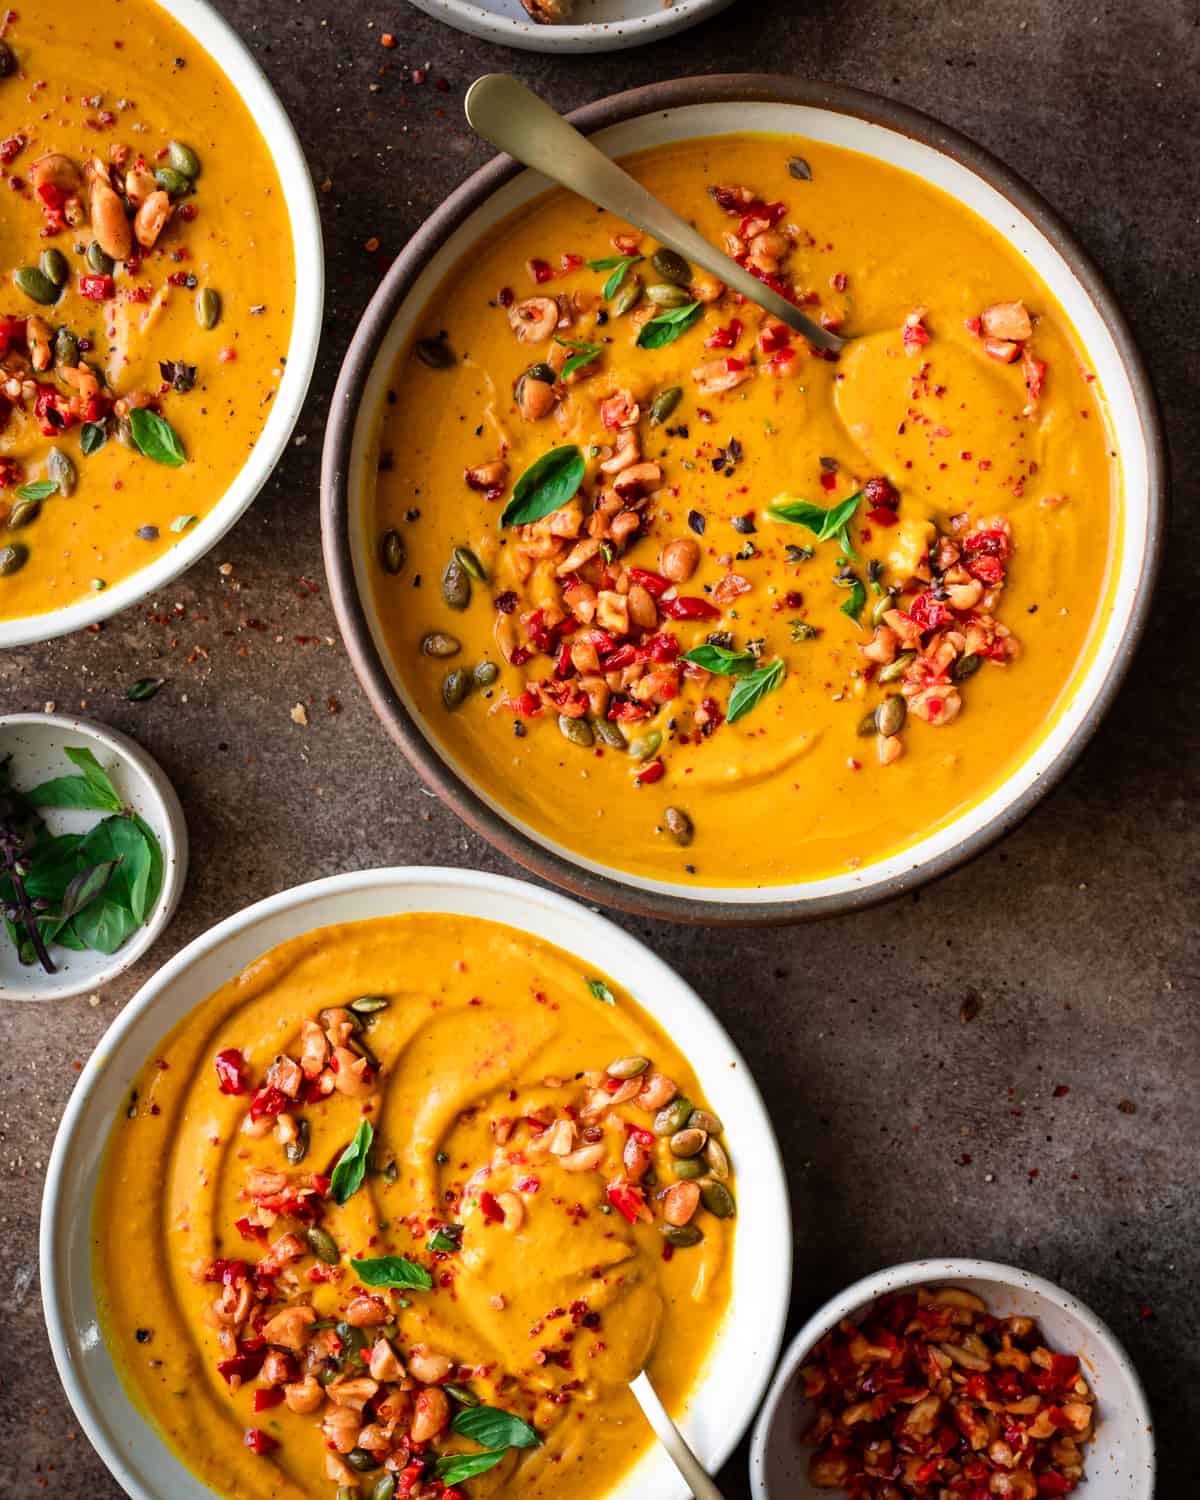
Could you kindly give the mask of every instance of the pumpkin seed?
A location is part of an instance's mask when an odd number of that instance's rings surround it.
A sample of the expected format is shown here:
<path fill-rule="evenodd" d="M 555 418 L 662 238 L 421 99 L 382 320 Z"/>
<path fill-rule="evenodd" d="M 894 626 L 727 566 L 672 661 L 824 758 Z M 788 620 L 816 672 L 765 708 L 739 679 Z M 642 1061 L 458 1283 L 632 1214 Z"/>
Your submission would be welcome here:
<path fill-rule="evenodd" d="M 700 1128 L 710 1135 L 719 1135 L 723 1133 L 723 1125 L 719 1117 L 713 1112 L 705 1108 L 697 1108 L 692 1112 L 688 1122 L 689 1128 Z"/>
<path fill-rule="evenodd" d="M 658 749 L 662 740 L 661 731 L 653 730 L 644 735 L 637 738 L 629 744 L 629 756 L 638 761 L 643 761 L 651 757 Z"/>
<path fill-rule="evenodd" d="M 491 687 L 498 680 L 499 674 L 498 665 L 492 661 L 484 660 L 476 665 L 473 672 L 474 681 L 477 686 L 485 689 Z"/>
<path fill-rule="evenodd" d="M 39 267 L 43 275 L 56 287 L 62 288 L 69 276 L 69 265 L 63 252 L 55 247 L 49 247 L 43 250 L 39 258 Z"/>
<path fill-rule="evenodd" d="M 594 732 L 591 724 L 584 718 L 574 718 L 562 713 L 558 719 L 558 725 L 561 735 L 571 743 L 581 748 L 590 748 L 594 743 Z"/>
<path fill-rule="evenodd" d="M 622 732 L 617 724 L 604 718 L 594 720 L 593 727 L 597 738 L 607 747 L 624 751 L 628 748 Z"/>
<path fill-rule="evenodd" d="M 79 347 L 78 340 L 71 330 L 64 326 L 59 328 L 55 335 L 53 350 L 55 365 L 73 367 L 79 364 Z"/>
<path fill-rule="evenodd" d="M 668 807 L 664 814 L 664 821 L 668 830 L 679 845 L 686 847 L 692 843 L 694 835 L 694 826 L 689 815 L 681 809 L 674 807 Z"/>
<path fill-rule="evenodd" d="M 645 290 L 647 298 L 659 308 L 674 309 L 688 305 L 692 300 L 687 288 L 668 282 L 650 284 Z"/>
<path fill-rule="evenodd" d="M 406 560 L 406 549 L 402 538 L 396 529 L 389 529 L 381 536 L 379 548 L 381 565 L 387 573 L 394 576 L 400 573 Z"/>
<path fill-rule="evenodd" d="M 341 1258 L 340 1251 L 332 1236 L 323 1227 L 313 1224 L 305 1228 L 305 1238 L 312 1253 L 323 1262 L 330 1265 L 339 1265 Z"/>
<path fill-rule="evenodd" d="M 882 623 L 883 616 L 887 611 L 896 607 L 897 601 L 896 596 L 891 593 L 884 593 L 875 603 L 872 609 L 871 616 L 871 623 L 877 626 Z"/>
<path fill-rule="evenodd" d="M 336 1494 L 336 1500 L 359 1500 L 359 1492 L 356 1486 L 344 1485 L 339 1485 Z"/>
<path fill-rule="evenodd" d="M 105 252 L 98 241 L 94 240 L 88 245 L 85 255 L 86 262 L 91 271 L 100 275 L 111 275 L 115 268 L 115 263 L 112 257 Z"/>
<path fill-rule="evenodd" d="M 470 1388 L 457 1384 L 448 1382 L 441 1387 L 460 1405 L 471 1408 L 477 1407 L 482 1404 L 480 1399 Z"/>
<path fill-rule="evenodd" d="M 874 714 L 874 723 L 879 736 L 890 737 L 898 733 L 903 726 L 907 716 L 907 707 L 905 699 L 899 694 L 890 694 L 877 705 Z"/>
<path fill-rule="evenodd" d="M 200 160 L 195 151 L 184 143 L 176 140 L 171 140 L 168 144 L 168 159 L 172 168 L 186 178 L 192 179 L 200 175 L 201 165 Z"/>
<path fill-rule="evenodd" d="M 652 426 L 660 425 L 668 419 L 677 407 L 683 395 L 682 387 L 673 386 L 665 389 L 657 394 L 654 398 L 649 409 L 650 422 Z"/>
<path fill-rule="evenodd" d="M 371 1490 L 369 1500 L 394 1500 L 396 1482 L 393 1474 L 384 1474 L 376 1481 Z"/>
<path fill-rule="evenodd" d="M 0 40 L 0 78 L 10 76 L 17 71 L 17 62 L 15 54 L 8 43 Z"/>
<path fill-rule="evenodd" d="M 954 682 L 961 682 L 967 680 L 979 670 L 983 662 L 983 656 L 976 654 L 960 656 L 951 668 L 951 677 Z"/>
<path fill-rule="evenodd" d="M 687 1128 L 675 1132 L 669 1139 L 669 1149 L 674 1157 L 697 1157 L 705 1146 L 707 1138 L 706 1132 L 697 1128 L 692 1128 L 690 1124 Z"/>
<path fill-rule="evenodd" d="M 465 669 L 457 668 L 447 673 L 442 682 L 442 699 L 445 707 L 453 711 L 465 701 L 470 692 L 472 684 L 470 675 Z"/>
<path fill-rule="evenodd" d="M 694 1107 L 684 1096 L 680 1095 L 656 1114 L 652 1123 L 652 1131 L 657 1136 L 672 1136 L 685 1127 Z"/>
<path fill-rule="evenodd" d="M 137 451 L 133 438 L 131 425 L 127 417 L 117 418 L 115 426 L 115 435 L 118 442 L 129 450 Z"/>
<path fill-rule="evenodd" d="M 677 252 L 667 247 L 661 247 L 651 255 L 651 266 L 665 281 L 685 285 L 690 282 L 692 273 L 689 263 Z"/>
<path fill-rule="evenodd" d="M 701 1156 L 675 1159 L 672 1163 L 673 1171 L 676 1179 L 687 1180 L 697 1179 L 707 1174 L 708 1168 Z"/>
<path fill-rule="evenodd" d="M 649 1059 L 639 1055 L 632 1055 L 618 1059 L 608 1065 L 605 1071 L 611 1077 L 624 1081 L 639 1076 L 649 1068 Z"/>
<path fill-rule="evenodd" d="M 538 362 L 525 371 L 521 379 L 532 379 L 547 384 L 553 385 L 558 377 L 552 367 L 548 363 Z"/>
<path fill-rule="evenodd" d="M 613 298 L 610 304 L 610 312 L 613 317 L 620 317 L 631 311 L 640 299 L 642 292 L 642 283 L 635 277 L 627 277 Z"/>
<path fill-rule="evenodd" d="M 192 184 L 189 177 L 172 166 L 164 165 L 155 169 L 154 178 L 159 188 L 168 193 L 171 198 L 178 198 L 186 195 L 192 191 Z"/>
<path fill-rule="evenodd" d="M 33 522 L 40 515 L 41 501 L 33 499 L 16 499 L 6 523 L 7 529 L 16 530 Z"/>
<path fill-rule="evenodd" d="M 876 735 L 876 723 L 875 714 L 873 710 L 860 718 L 856 727 L 856 734 L 861 737 L 867 737 Z"/>
<path fill-rule="evenodd" d="M 35 266 L 25 266 L 14 272 L 13 279 L 18 289 L 34 301 L 42 305 L 51 305 L 58 300 L 61 289 L 45 275 L 43 271 Z"/>
<path fill-rule="evenodd" d="M 461 644 L 457 638 L 447 632 L 433 631 L 426 634 L 422 639 L 420 646 L 421 652 L 425 655 L 436 658 L 447 658 L 456 655 L 461 649 Z"/>
<path fill-rule="evenodd" d="M 77 480 L 77 472 L 75 464 L 67 454 L 56 447 L 52 447 L 47 456 L 47 477 L 57 484 L 59 492 L 63 497 L 68 497 L 73 493 Z"/>
<path fill-rule="evenodd" d="M 0 548 L 0 577 L 9 576 L 19 571 L 28 560 L 28 550 L 24 545 L 17 543 Z"/>
<path fill-rule="evenodd" d="M 367 1450 L 357 1447 L 350 1450 L 345 1456 L 346 1462 L 358 1472 L 365 1473 L 373 1471 L 381 1467 L 381 1461 Z"/>
<path fill-rule="evenodd" d="M 289 1163 L 296 1164 L 302 1162 L 307 1154 L 310 1137 L 310 1128 L 308 1122 L 302 1119 L 298 1122 L 296 1137 L 284 1145 L 285 1156 Z"/>
<path fill-rule="evenodd" d="M 487 583 L 488 575 L 482 564 L 474 552 L 465 547 L 455 547 L 453 556 L 473 579 L 481 583 Z"/>
<path fill-rule="evenodd" d="M 456 611 L 465 610 L 470 603 L 471 595 L 471 577 L 456 554 L 451 557 L 444 570 L 441 582 L 443 597 L 448 607 Z"/>
<path fill-rule="evenodd" d="M 798 156 L 790 157 L 787 164 L 789 173 L 793 178 L 803 181 L 811 180 L 812 176 L 811 168 L 805 159 Z"/>
<path fill-rule="evenodd" d="M 892 662 L 884 666 L 880 672 L 878 680 L 882 683 L 889 683 L 899 679 L 916 658 L 916 651 L 906 651 L 897 656 Z"/>
<path fill-rule="evenodd" d="M 443 336 L 420 339 L 414 348 L 419 359 L 428 366 L 435 369 L 447 369 L 453 367 L 457 359 Z"/>
<path fill-rule="evenodd" d="M 734 1197 L 723 1183 L 713 1178 L 700 1178 L 701 1201 L 706 1209 L 716 1217 L 726 1219 L 734 1216 L 736 1209 Z"/>
<path fill-rule="evenodd" d="M 356 1015 L 372 1015 L 388 1008 L 390 1003 L 386 997 L 377 995 L 363 995 L 350 1002 L 347 1008 Z"/>
<path fill-rule="evenodd" d="M 703 1233 L 695 1224 L 677 1225 L 665 1225 L 660 1226 L 660 1231 L 664 1239 L 673 1246 L 679 1248 L 691 1247 L 701 1242 L 703 1238 Z"/>
<path fill-rule="evenodd" d="M 195 305 L 196 319 L 203 329 L 210 330 L 216 327 L 220 319 L 222 308 L 222 301 L 219 293 L 210 287 L 203 287 L 197 294 Z"/>
<path fill-rule="evenodd" d="M 731 1164 L 727 1153 L 716 1137 L 710 1136 L 704 1149 L 704 1158 L 708 1165 L 711 1175 L 720 1180 L 726 1180 L 731 1174 Z"/>

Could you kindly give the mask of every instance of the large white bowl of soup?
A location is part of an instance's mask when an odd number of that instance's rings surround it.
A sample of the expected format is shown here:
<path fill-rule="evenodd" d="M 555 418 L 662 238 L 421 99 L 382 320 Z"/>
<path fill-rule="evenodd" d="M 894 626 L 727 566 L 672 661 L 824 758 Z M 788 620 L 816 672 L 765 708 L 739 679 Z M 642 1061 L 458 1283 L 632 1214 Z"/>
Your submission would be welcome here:
<path fill-rule="evenodd" d="M 60 1374 L 81 1425 L 119 1482 L 135 1500 L 237 1496 L 242 1500 L 344 1500 L 401 1496 L 682 1496 L 685 1492 L 626 1388 L 643 1363 L 695 1449 L 714 1470 L 729 1456 L 761 1398 L 778 1350 L 790 1289 L 791 1236 L 786 1186 L 771 1126 L 743 1059 L 697 995 L 638 941 L 564 897 L 501 877 L 451 870 L 399 869 L 340 876 L 281 893 L 220 924 L 169 962 L 126 1008 L 85 1068 L 64 1116 L 48 1171 L 42 1222 L 42 1274 L 48 1330 Z"/>
<path fill-rule="evenodd" d="M 166 584 L 204 554 L 244 512 L 268 477 L 298 418 L 315 359 L 323 298 L 323 251 L 312 183 L 293 128 L 261 70 L 227 23 L 202 0 L 130 0 L 98 8 L 67 0 L 62 4 L 23 7 L 6 22 L 0 64 L 0 171 L 6 178 L 0 294 L 0 646 L 19 646 L 92 625 Z"/>
<path fill-rule="evenodd" d="M 325 455 L 326 554 L 336 604 L 359 676 L 403 750 L 460 814 L 517 859 L 584 895 L 694 920 L 768 920 L 841 910 L 899 891 L 952 866 L 1014 824 L 1071 762 L 1112 696 L 1141 630 L 1160 541 L 1162 467 L 1153 398 L 1121 315 L 1083 253 L 1035 195 L 979 149 L 912 110 L 847 89 L 750 75 L 664 84 L 605 100 L 576 116 L 607 152 L 746 267 L 852 341 L 836 361 L 629 225 L 502 159 L 474 176 L 414 238 L 377 294 L 343 370 Z"/>

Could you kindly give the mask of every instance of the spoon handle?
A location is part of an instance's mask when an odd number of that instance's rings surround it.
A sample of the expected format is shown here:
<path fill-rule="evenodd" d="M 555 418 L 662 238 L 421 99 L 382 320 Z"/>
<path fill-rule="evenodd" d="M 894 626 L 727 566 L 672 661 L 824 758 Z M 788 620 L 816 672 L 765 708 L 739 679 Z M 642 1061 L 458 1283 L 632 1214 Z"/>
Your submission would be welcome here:
<path fill-rule="evenodd" d="M 691 1450 L 672 1420 L 644 1370 L 631 1383 L 630 1389 L 655 1433 L 690 1488 L 696 1500 L 723 1500 L 721 1493 Z"/>
<path fill-rule="evenodd" d="M 479 135 L 509 155 L 639 228 L 715 275 L 729 287 L 787 324 L 819 349 L 840 351 L 845 340 L 821 327 L 771 288 L 721 252 L 685 220 L 662 203 L 522 83 L 510 75 L 490 74 L 477 79 L 466 92 L 465 111 L 469 122 Z"/>

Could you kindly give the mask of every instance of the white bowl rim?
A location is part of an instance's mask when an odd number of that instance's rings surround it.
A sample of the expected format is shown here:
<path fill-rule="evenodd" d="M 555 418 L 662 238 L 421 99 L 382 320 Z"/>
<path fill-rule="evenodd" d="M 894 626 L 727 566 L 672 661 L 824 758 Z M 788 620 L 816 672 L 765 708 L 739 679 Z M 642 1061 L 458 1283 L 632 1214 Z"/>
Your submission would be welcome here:
<path fill-rule="evenodd" d="M 209 56 L 253 116 L 277 170 L 291 228 L 296 282 L 292 326 L 287 347 L 287 360 L 267 420 L 245 461 L 213 508 L 161 555 L 103 591 L 50 611 L 0 620 L 0 649 L 39 644 L 104 620 L 164 588 L 208 553 L 244 514 L 269 479 L 288 444 L 302 410 L 316 362 L 322 330 L 324 298 L 324 250 L 317 201 L 310 172 L 296 132 L 271 83 L 239 35 L 208 0 L 152 0 L 172 17 Z"/>
<path fill-rule="evenodd" d="M 25 725 L 41 727 L 50 726 L 92 740 L 135 768 L 158 798 L 165 837 L 161 849 L 164 865 L 163 885 L 150 919 L 113 954 L 108 965 L 39 994 L 32 985 L 26 990 L 0 986 L 0 1000 L 16 1003 L 40 1003 L 66 999 L 103 988 L 133 965 L 148 950 L 169 925 L 178 906 L 186 880 L 189 858 L 189 841 L 185 815 L 174 785 L 150 752 L 126 734 L 94 720 L 70 715 L 29 712 L 0 715 L 0 732 Z"/>
<path fill-rule="evenodd" d="M 782 1402 L 798 1367 L 815 1344 L 837 1323 L 885 1293 L 925 1284 L 956 1284 L 968 1279 L 1000 1282 L 1033 1291 L 1079 1322 L 1106 1351 L 1126 1382 L 1139 1430 L 1144 1433 L 1150 1454 L 1144 1500 L 1151 1500 L 1154 1487 L 1155 1443 L 1153 1421 L 1143 1386 L 1134 1364 L 1108 1325 L 1079 1298 L 1039 1275 L 1008 1264 L 981 1259 L 932 1257 L 891 1266 L 864 1276 L 833 1297 L 809 1317 L 787 1346 L 753 1429 L 749 1455 L 750 1477 L 755 1500 L 770 1500 L 765 1479 L 767 1446 Z"/>
<path fill-rule="evenodd" d="M 638 951 L 649 973 L 656 973 L 676 987 L 680 998 L 726 1050 L 750 1104 L 758 1112 L 759 1137 L 754 1146 L 767 1171 L 771 1211 L 779 1228 L 776 1283 L 771 1307 L 757 1310 L 755 1330 L 762 1347 L 761 1376 L 737 1391 L 738 1418 L 722 1430 L 709 1460 L 714 1470 L 725 1463 L 752 1422 L 782 1346 L 790 1295 L 793 1259 L 790 1205 L 783 1161 L 766 1106 L 748 1065 L 719 1018 L 687 981 L 637 936 L 619 927 L 607 916 L 558 892 L 511 877 L 447 866 L 380 867 L 328 876 L 273 894 L 231 915 L 194 939 L 153 975 L 121 1011 L 86 1062 L 67 1103 L 49 1156 L 40 1213 L 39 1264 L 45 1326 L 55 1365 L 76 1419 L 110 1472 L 134 1500 L 160 1500 L 135 1477 L 72 1363 L 66 1322 L 60 1310 L 67 1300 L 60 1278 L 60 1239 L 72 1209 L 60 1191 L 78 1124 L 109 1067 L 109 1058 L 168 986 L 230 938 L 276 914 L 320 902 L 327 897 L 380 887 L 434 884 L 485 893 L 499 891 L 553 913 L 581 919 Z M 714 1371 L 704 1368 L 691 1395 L 705 1386 Z M 638 997 L 641 1005 L 656 1019 L 655 1002 Z M 679 1478 L 678 1500 L 689 1493 Z M 646 1456 L 631 1473 L 638 1474 Z"/>
<path fill-rule="evenodd" d="M 675 0 L 675 4 L 627 18 L 546 25 L 496 12 L 473 0 L 410 0 L 419 10 L 471 35 L 508 46 L 541 53 L 578 53 L 622 50 L 671 36 L 726 8 L 732 0 Z"/>
<path fill-rule="evenodd" d="M 457 188 L 407 243 L 364 312 L 343 363 L 331 405 L 321 475 L 323 545 L 332 601 L 355 673 L 385 727 L 424 780 L 468 825 L 525 868 L 581 897 L 641 914 L 707 924 L 757 925 L 806 920 L 859 909 L 908 891 L 960 866 L 1020 824 L 1074 764 L 1113 701 L 1144 632 L 1165 543 L 1166 454 L 1154 391 L 1127 321 L 1097 267 L 1053 209 L 1017 174 L 970 139 L 907 105 L 851 87 L 772 74 L 732 74 L 670 80 L 612 95 L 572 113 L 571 121 L 586 131 L 600 131 L 701 106 L 740 104 L 796 106 L 878 128 L 948 160 L 1005 201 L 1067 266 L 1074 282 L 1100 317 L 1128 386 L 1138 429 L 1129 450 L 1145 462 L 1145 525 L 1127 536 L 1119 565 L 1124 580 L 1127 555 L 1138 557 L 1138 583 L 1117 633 L 1111 609 L 1094 654 L 1110 649 L 1110 662 L 1089 661 L 1080 673 L 1075 700 L 1009 775 L 981 800 L 917 843 L 844 875 L 791 884 L 695 889 L 675 882 L 653 881 L 596 863 L 540 834 L 467 778 L 414 718 L 394 683 L 358 587 L 354 539 L 355 459 L 371 416 L 363 399 L 389 329 L 421 273 L 465 220 L 525 170 L 507 156 L 496 157 Z"/>

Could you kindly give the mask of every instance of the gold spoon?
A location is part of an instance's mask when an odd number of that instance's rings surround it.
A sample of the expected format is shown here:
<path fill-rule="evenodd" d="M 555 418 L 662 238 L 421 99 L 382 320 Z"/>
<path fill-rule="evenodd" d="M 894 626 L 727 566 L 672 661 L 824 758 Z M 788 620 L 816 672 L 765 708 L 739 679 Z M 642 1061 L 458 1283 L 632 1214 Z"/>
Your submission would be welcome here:
<path fill-rule="evenodd" d="M 511 75 L 493 74 L 478 78 L 466 92 L 465 116 L 477 133 L 494 146 L 647 233 L 716 276 L 729 287 L 791 327 L 819 349 L 840 353 L 849 341 L 825 329 L 713 245 L 691 225 L 655 197 L 528 88 Z"/>

